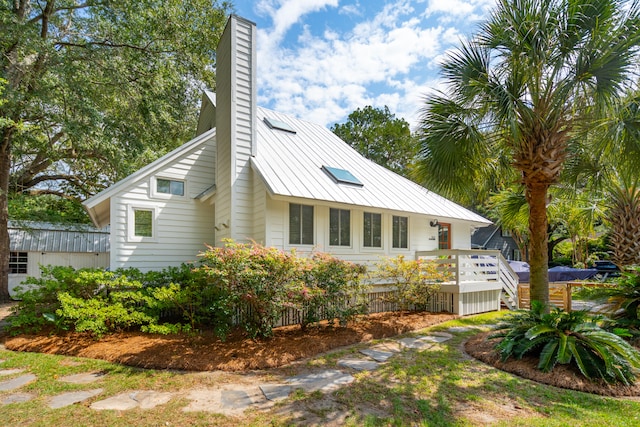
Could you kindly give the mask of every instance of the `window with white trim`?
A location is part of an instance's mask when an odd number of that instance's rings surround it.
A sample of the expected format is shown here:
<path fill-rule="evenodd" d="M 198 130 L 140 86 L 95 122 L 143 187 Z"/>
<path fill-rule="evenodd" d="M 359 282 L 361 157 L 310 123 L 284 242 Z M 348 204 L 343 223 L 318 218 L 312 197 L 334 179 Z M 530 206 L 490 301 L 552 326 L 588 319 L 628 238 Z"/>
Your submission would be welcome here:
<path fill-rule="evenodd" d="M 382 248 L 382 214 L 376 213 L 364 212 L 363 223 L 364 227 L 363 232 L 363 246 L 366 247 Z"/>
<path fill-rule="evenodd" d="M 178 180 L 174 180 L 162 178 L 156 178 L 156 192 L 159 194 L 165 194 L 179 196 L 184 196 L 185 192 L 184 189 L 185 185 L 184 181 Z"/>
<path fill-rule="evenodd" d="M 392 222 L 393 234 L 393 238 L 392 247 L 399 249 L 408 249 L 408 217 L 398 216 L 393 216 Z"/>
<path fill-rule="evenodd" d="M 28 252 L 10 252 L 9 267 L 9 274 L 27 274 L 28 260 Z"/>
<path fill-rule="evenodd" d="M 157 237 L 157 211 L 155 207 L 142 205 L 128 205 L 128 222 L 127 226 L 128 230 L 128 240 L 134 242 L 155 241 Z"/>
<path fill-rule="evenodd" d="M 295 204 L 291 203 L 289 206 L 289 244 L 313 245 L 314 241 L 314 207 L 309 205 Z"/>
<path fill-rule="evenodd" d="M 350 210 L 346 210 L 333 208 L 330 208 L 330 237 L 329 244 L 332 246 L 350 246 Z"/>

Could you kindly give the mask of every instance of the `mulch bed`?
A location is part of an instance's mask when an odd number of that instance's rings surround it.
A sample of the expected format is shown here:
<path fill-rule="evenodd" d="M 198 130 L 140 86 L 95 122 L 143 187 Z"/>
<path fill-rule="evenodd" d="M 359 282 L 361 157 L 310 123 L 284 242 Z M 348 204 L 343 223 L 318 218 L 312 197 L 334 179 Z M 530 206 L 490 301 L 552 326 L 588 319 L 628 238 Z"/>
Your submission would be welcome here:
<path fill-rule="evenodd" d="M 208 330 L 196 335 L 157 335 L 132 332 L 111 334 L 98 340 L 87 334 L 73 333 L 26 335 L 5 338 L 4 344 L 9 350 L 36 352 L 101 359 L 126 365 L 145 368 L 208 371 L 213 370 L 238 371 L 279 367 L 297 360 L 308 358 L 335 348 L 379 338 L 390 337 L 444 322 L 459 317 L 449 313 L 377 313 L 366 316 L 343 327 L 332 327 L 325 322 L 304 332 L 297 326 L 276 328 L 271 339 L 248 339 L 239 331 L 235 331 L 223 342 Z"/>
<path fill-rule="evenodd" d="M 537 369 L 538 359 L 531 357 L 524 357 L 520 360 L 512 358 L 502 363 L 498 354 L 493 349 L 499 339 L 487 339 L 492 332 L 486 332 L 474 336 L 465 343 L 465 351 L 473 357 L 499 369 L 537 382 L 563 388 L 608 396 L 640 396 L 640 383 L 632 386 L 618 385 L 612 385 L 602 381 L 588 381 L 574 366 L 557 364 L 551 372 L 545 373 Z"/>

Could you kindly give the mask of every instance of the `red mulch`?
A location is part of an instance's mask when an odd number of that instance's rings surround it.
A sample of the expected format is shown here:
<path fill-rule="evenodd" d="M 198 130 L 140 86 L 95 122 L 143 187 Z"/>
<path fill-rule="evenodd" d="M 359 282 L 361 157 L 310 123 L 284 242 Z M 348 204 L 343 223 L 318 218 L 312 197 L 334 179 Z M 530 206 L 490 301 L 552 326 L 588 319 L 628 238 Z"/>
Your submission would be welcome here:
<path fill-rule="evenodd" d="M 390 337 L 450 320 L 459 317 L 448 313 L 437 314 L 427 313 L 376 313 L 349 323 L 347 327 L 330 327 L 326 322 L 317 327 L 302 332 L 298 326 L 275 328 L 273 337 L 266 339 L 247 339 L 240 331 L 236 331 L 223 342 L 209 330 L 193 336 L 179 335 L 157 335 L 129 332 L 111 334 L 98 340 L 87 334 L 73 333 L 26 335 L 5 338 L 5 347 L 11 350 L 36 352 L 102 359 L 131 366 L 147 368 L 207 371 L 212 370 L 238 371 L 279 367 L 297 360 L 308 358 L 335 348 L 379 338 Z"/>
<path fill-rule="evenodd" d="M 612 385 L 602 381 L 590 381 L 583 376 L 578 369 L 570 365 L 556 365 L 551 372 L 545 373 L 537 369 L 538 358 L 524 357 L 520 360 L 512 358 L 502 363 L 499 356 L 493 349 L 499 339 L 487 339 L 492 332 L 486 332 L 474 336 L 465 343 L 465 351 L 470 355 L 490 365 L 507 372 L 541 383 L 568 389 L 608 396 L 640 396 L 640 382 L 633 386 L 617 385 Z"/>

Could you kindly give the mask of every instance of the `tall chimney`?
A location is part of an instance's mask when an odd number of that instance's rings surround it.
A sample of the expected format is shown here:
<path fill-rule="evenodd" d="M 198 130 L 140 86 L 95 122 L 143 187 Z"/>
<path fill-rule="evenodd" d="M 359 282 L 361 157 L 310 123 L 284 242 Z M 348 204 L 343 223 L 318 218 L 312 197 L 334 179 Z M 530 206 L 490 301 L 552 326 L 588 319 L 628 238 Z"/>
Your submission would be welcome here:
<path fill-rule="evenodd" d="M 218 45 L 216 56 L 216 128 L 217 150 L 215 223 L 217 228 L 216 239 L 231 238 L 238 241 L 249 241 L 253 233 L 253 219 L 252 215 L 253 195 L 252 174 L 249 159 L 256 153 L 256 81 L 255 24 L 235 15 L 231 15 Z"/>

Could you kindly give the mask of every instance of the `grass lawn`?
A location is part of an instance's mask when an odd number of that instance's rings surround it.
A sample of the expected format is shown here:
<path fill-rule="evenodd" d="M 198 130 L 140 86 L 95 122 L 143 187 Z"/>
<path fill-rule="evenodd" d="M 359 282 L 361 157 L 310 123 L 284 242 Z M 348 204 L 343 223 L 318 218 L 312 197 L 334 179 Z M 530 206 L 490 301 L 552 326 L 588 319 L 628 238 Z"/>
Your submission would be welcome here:
<path fill-rule="evenodd" d="M 407 351 L 395 356 L 375 371 L 357 373 L 355 382 L 332 393 L 306 393 L 298 391 L 267 410 L 252 410 L 237 418 L 202 412 L 182 412 L 188 401 L 179 397 L 156 409 L 119 411 L 97 411 L 89 408 L 90 402 L 131 390 L 147 390 L 168 391 L 185 394 L 193 388 L 211 388 L 227 383 L 250 381 L 255 377 L 277 381 L 279 375 L 287 375 L 287 368 L 240 375 L 220 372 L 188 373 L 136 369 L 94 360 L 38 354 L 1 351 L 2 369 L 25 368 L 36 375 L 38 380 L 17 391 L 32 393 L 38 397 L 28 402 L 0 406 L 0 425 L 15 426 L 166 426 L 208 425 L 249 426 L 272 425 L 321 425 L 382 426 L 392 425 L 457 426 L 493 425 L 518 426 L 640 426 L 640 401 L 608 398 L 541 385 L 492 368 L 465 356 L 460 349 L 464 340 L 476 332 L 456 333 L 453 339 L 423 352 Z M 88 402 L 59 409 L 48 409 L 46 402 L 49 397 L 68 391 L 85 390 L 100 387 L 105 391 Z M 308 368 L 326 367 L 333 368 L 338 358 L 355 352 L 367 344 L 361 344 L 313 358 L 305 362 Z M 76 385 L 59 382 L 56 377 L 88 371 L 103 371 L 107 374 L 97 383 L 89 385 Z M 456 326 L 482 325 L 495 322 L 499 314 L 491 313 L 452 321 L 427 329 L 433 331 Z M 1 400 L 14 392 L 0 392 Z"/>

